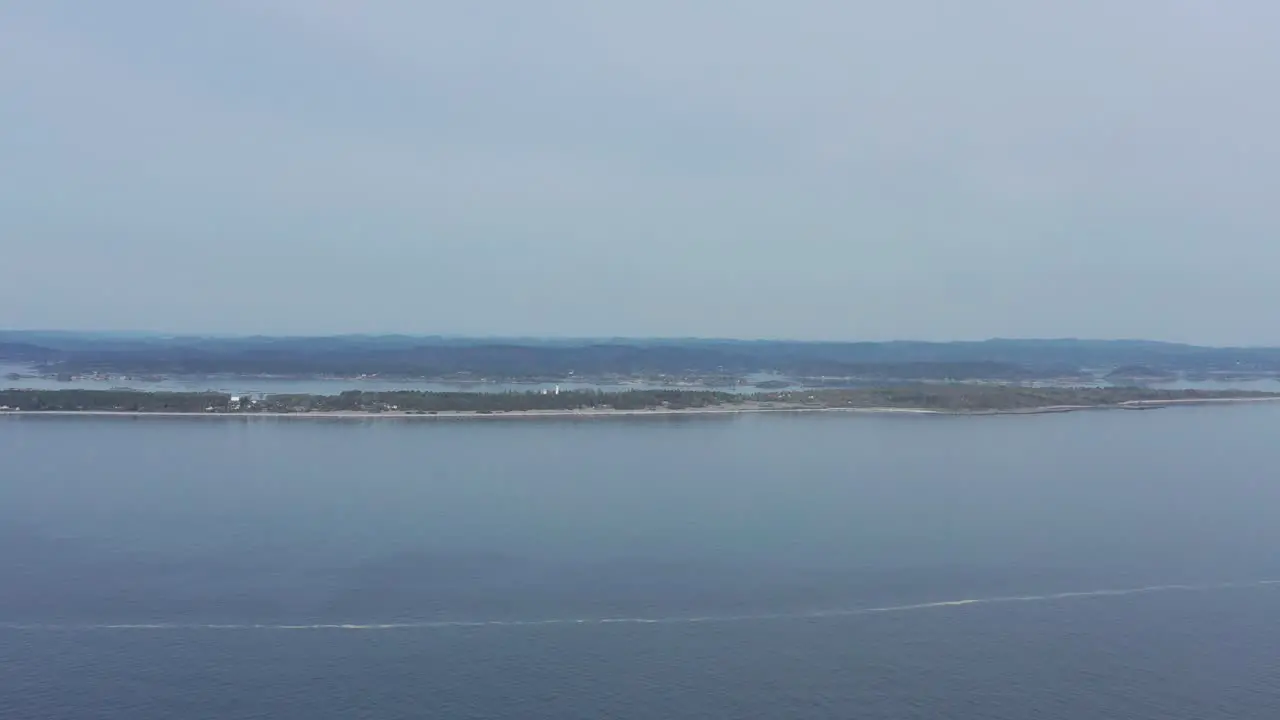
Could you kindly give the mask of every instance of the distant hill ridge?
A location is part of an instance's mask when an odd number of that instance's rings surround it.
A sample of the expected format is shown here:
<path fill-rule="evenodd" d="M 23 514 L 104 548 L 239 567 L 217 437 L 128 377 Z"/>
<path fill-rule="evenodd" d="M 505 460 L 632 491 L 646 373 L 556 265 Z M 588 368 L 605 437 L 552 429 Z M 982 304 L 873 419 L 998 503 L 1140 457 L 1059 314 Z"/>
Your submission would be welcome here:
<path fill-rule="evenodd" d="M 155 374 L 391 375 L 437 377 L 467 374 L 508 378 L 690 373 L 705 374 L 743 374 L 773 371 L 799 376 L 929 379 L 1020 379 L 1072 374 L 1087 370 L 1139 367 L 1156 374 L 1172 372 L 1280 372 L 1280 348 L 1218 348 L 1142 340 L 1011 339 L 945 342 L 911 341 L 849 342 L 695 339 L 514 339 L 392 335 L 351 335 L 300 337 L 231 337 L 25 331 L 0 331 L 0 361 L 40 364 L 53 371 Z"/>

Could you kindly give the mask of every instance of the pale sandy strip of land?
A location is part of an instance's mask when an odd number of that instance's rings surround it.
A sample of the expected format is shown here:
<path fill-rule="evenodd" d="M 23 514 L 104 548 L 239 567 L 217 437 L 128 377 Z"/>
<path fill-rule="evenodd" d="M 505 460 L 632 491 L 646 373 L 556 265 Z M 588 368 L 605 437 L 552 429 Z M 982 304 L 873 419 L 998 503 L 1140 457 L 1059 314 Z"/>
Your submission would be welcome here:
<path fill-rule="evenodd" d="M 882 407 L 820 407 L 752 405 L 746 406 L 676 409 L 663 408 L 624 410 L 606 409 L 497 411 L 489 412 L 459 411 L 440 411 L 432 413 L 339 411 L 226 413 L 98 410 L 0 411 L 0 416 L 178 417 L 303 419 L 395 419 L 400 420 L 582 418 L 690 416 L 782 413 L 841 413 L 931 415 L 983 415 L 1042 414 L 1089 410 L 1156 408 L 1173 405 L 1222 404 L 1280 401 L 1280 396 L 1267 397 L 1219 398 L 1185 398 L 1162 400 L 1135 400 L 1106 405 L 1062 405 L 1012 409 L 970 410 Z"/>

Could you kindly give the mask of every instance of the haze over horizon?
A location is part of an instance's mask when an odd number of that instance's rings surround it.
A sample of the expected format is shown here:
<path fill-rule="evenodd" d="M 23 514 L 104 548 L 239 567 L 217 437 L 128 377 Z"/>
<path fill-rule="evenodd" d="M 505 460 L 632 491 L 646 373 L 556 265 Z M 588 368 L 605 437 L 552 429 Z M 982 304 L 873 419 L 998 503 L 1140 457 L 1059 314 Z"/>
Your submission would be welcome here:
<path fill-rule="evenodd" d="M 46 0 L 0 8 L 0 158 L 0 328 L 135 329 L 184 334 L 380 334 L 582 337 L 710 337 L 862 340 L 1021 337 L 1144 338 L 1212 345 L 1280 345 L 1269 311 L 1280 302 L 1280 211 L 1271 200 L 1280 182 L 1280 101 L 1265 87 L 1280 70 L 1280 5 L 1253 0 L 1232 3 L 1090 0 L 1058 5 L 979 0 L 963 4 L 918 0 L 865 8 L 831 0 L 600 4 L 570 0 L 457 7 L 395 0 L 230 0 L 82 2 Z"/>
<path fill-rule="evenodd" d="M 1015 342 L 1020 343 L 1145 343 L 1193 347 L 1263 349 L 1278 346 L 1262 344 L 1215 345 L 1164 340 L 1153 338 L 1023 337 L 987 337 L 936 339 L 903 337 L 872 340 L 861 338 L 816 338 L 727 336 L 609 335 L 507 335 L 476 333 L 427 333 L 338 331 L 323 333 L 274 333 L 202 332 L 196 329 L 182 331 L 105 329 L 93 330 L 58 328 L 0 328 L 0 341 L 13 338 L 39 341 L 37 336 L 104 337 L 147 339 L 151 338 L 250 339 L 260 338 L 273 340 L 288 339 L 358 338 L 413 338 L 497 342 L 524 341 L 557 343 L 600 342 L 783 343 L 847 344 L 868 343 L 928 343 L 950 344 Z"/>

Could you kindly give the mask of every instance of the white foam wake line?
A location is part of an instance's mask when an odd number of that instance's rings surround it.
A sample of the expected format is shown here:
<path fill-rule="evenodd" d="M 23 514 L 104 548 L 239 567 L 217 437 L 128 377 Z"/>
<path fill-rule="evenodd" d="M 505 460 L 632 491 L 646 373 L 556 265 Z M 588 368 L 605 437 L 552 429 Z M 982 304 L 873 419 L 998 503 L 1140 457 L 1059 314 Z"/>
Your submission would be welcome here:
<path fill-rule="evenodd" d="M 290 624 L 207 624 L 185 623 L 111 624 L 56 624 L 0 623 L 0 629 L 33 631 L 180 630 L 210 630 L 239 631 L 262 630 L 376 630 L 552 626 L 561 625 L 604 625 L 621 624 L 668 625 L 810 620 L 993 604 L 1050 602 L 1077 599 L 1112 597 L 1181 591 L 1200 592 L 1236 589 L 1256 589 L 1280 585 L 1280 580 L 1256 580 L 1252 581 L 1198 585 L 1173 584 L 1117 589 L 1104 589 L 1035 595 L 986 597 L 878 607 L 867 607 L 806 612 L 792 612 L 757 614 L 664 617 L 560 618 L 533 620 L 462 620 L 356 624 L 352 623 Z"/>

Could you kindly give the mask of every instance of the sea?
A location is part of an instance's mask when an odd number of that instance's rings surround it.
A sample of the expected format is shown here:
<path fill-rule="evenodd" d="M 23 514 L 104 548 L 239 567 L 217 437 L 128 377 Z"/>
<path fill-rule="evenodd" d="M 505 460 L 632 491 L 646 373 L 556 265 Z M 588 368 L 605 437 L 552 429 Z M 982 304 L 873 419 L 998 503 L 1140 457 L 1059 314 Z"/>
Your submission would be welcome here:
<path fill-rule="evenodd" d="M 842 718 L 1013 720 L 1280 718 L 1280 404 L 1259 404 L 985 417 L 813 414 L 570 419 L 380 419 L 69 417 L 0 416 L 0 719 L 150 719 L 507 718 L 531 719 Z"/>

